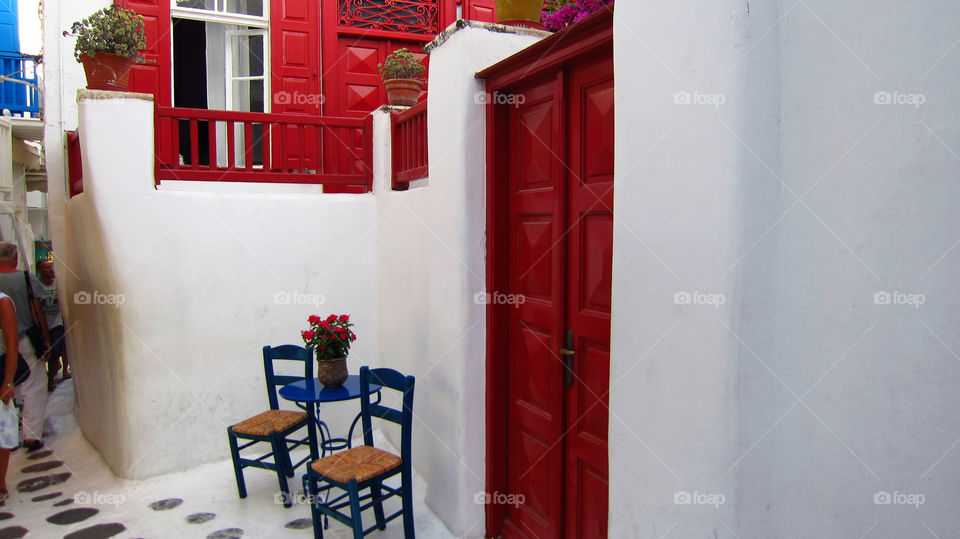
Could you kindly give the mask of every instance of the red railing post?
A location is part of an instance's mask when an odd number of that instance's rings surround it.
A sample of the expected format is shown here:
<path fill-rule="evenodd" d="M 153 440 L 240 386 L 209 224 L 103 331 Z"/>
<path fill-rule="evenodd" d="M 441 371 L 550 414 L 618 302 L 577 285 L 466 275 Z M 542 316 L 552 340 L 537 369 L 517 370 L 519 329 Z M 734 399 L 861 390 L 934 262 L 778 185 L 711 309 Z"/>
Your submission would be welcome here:
<path fill-rule="evenodd" d="M 391 184 L 393 190 L 407 190 L 409 182 L 427 177 L 429 173 L 429 166 L 427 120 L 427 103 L 424 101 L 405 111 L 391 115 L 391 143 L 392 165 Z"/>

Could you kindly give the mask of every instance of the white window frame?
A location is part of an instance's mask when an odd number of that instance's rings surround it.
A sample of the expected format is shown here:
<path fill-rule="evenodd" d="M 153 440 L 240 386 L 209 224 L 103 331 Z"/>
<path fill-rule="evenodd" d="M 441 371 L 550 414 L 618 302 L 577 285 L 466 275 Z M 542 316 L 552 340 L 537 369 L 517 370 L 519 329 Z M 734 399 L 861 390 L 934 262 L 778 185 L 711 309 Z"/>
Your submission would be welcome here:
<path fill-rule="evenodd" d="M 263 57 L 264 71 L 264 113 L 272 113 L 272 90 L 271 86 L 272 72 L 270 41 L 270 1 L 264 0 L 263 4 L 264 12 L 264 17 L 237 14 L 221 11 L 217 11 L 171 6 L 171 22 L 170 31 L 172 37 L 173 33 L 172 27 L 174 18 L 188 19 L 192 20 L 250 27 L 265 30 L 264 37 Z M 227 62 L 226 66 L 228 75 L 227 80 L 230 86 L 224 88 L 228 111 L 232 105 L 232 79 L 229 75 L 232 68 L 231 62 Z M 173 40 L 171 39 L 171 48 L 170 52 L 171 64 L 171 95 L 173 95 L 175 85 L 173 59 Z M 225 9 L 224 0 L 217 0 L 215 6 L 221 6 Z M 227 33 L 234 32 L 241 32 L 245 30 L 228 30 Z M 225 47 L 228 58 L 230 53 L 229 49 Z"/>

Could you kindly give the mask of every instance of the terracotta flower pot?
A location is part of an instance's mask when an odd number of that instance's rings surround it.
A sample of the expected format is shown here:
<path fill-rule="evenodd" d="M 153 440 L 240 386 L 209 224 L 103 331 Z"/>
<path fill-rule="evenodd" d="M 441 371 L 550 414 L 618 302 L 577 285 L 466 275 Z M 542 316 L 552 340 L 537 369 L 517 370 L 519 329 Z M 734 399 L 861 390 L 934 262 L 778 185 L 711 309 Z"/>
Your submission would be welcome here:
<path fill-rule="evenodd" d="M 542 29 L 543 27 L 541 21 L 543 4 L 543 0 L 496 0 L 495 4 L 496 8 L 497 22 L 502 24 L 514 26 Z"/>
<path fill-rule="evenodd" d="M 384 81 L 384 87 L 388 95 L 388 100 L 390 105 L 411 107 L 417 104 L 424 82 L 416 79 L 389 79 Z"/>
<path fill-rule="evenodd" d="M 128 91 L 129 87 L 128 83 L 130 71 L 135 62 L 131 58 L 117 55 L 112 53 L 98 52 L 95 56 L 91 57 L 85 54 L 80 58 L 86 75 L 88 89 L 119 91 Z"/>
<path fill-rule="evenodd" d="M 317 376 L 321 383 L 326 387 L 340 387 L 346 381 L 348 374 L 346 363 L 346 356 L 328 360 L 322 360 L 318 359 Z"/>

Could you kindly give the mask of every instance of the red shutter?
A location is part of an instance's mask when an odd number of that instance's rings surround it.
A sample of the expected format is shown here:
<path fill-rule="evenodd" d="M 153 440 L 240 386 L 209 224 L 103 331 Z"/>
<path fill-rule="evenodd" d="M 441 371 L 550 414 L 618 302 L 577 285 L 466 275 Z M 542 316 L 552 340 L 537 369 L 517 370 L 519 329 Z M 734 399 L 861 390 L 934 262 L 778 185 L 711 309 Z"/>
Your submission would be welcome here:
<path fill-rule="evenodd" d="M 131 9 L 144 18 L 147 45 L 144 55 L 148 63 L 135 65 L 130 75 L 130 91 L 154 94 L 157 106 L 171 106 L 171 54 L 172 49 L 171 38 L 170 0 L 116 0 L 115 3 L 126 9 Z"/>
<path fill-rule="evenodd" d="M 308 0 L 271 0 L 271 71 L 272 113 L 304 114 L 316 116 L 321 115 L 321 94 L 319 82 L 320 56 L 319 2 Z M 289 127 L 282 132 L 275 132 L 271 140 L 274 153 L 274 162 L 283 164 L 285 169 L 296 169 L 299 165 L 301 156 L 306 169 L 320 169 L 315 159 L 318 138 L 323 136 L 315 132 L 318 128 L 308 130 Z M 284 159 L 280 159 L 282 151 Z"/>
<path fill-rule="evenodd" d="M 462 19 L 471 20 L 486 22 L 496 22 L 495 4 L 495 0 L 463 0 L 462 9 Z"/>

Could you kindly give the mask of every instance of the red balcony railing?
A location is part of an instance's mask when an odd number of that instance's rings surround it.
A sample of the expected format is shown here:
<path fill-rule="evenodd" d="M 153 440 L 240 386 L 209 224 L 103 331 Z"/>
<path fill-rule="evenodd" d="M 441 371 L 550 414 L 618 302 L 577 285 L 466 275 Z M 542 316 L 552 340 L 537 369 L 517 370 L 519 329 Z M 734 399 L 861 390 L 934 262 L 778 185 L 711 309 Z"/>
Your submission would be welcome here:
<path fill-rule="evenodd" d="M 392 151 L 392 189 L 397 190 L 406 190 L 410 181 L 427 177 L 429 172 L 427 128 L 427 102 L 423 101 L 403 112 L 391 115 Z"/>
<path fill-rule="evenodd" d="M 157 107 L 157 132 L 156 181 L 178 180 L 237 182 L 302 183 L 344 186 L 361 186 L 364 191 L 370 191 L 372 184 L 372 119 L 258 113 L 165 107 Z"/>

